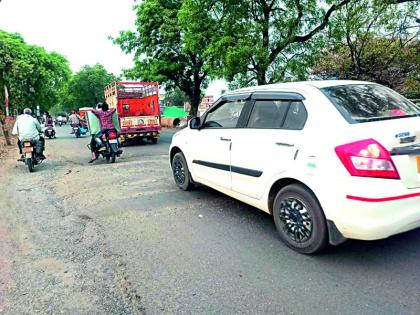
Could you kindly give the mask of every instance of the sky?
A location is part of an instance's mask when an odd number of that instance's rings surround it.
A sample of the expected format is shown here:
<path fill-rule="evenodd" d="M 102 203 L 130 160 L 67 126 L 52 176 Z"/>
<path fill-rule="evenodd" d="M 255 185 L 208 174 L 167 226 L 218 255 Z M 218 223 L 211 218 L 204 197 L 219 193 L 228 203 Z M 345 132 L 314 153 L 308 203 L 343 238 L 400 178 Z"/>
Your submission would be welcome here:
<path fill-rule="evenodd" d="M 75 72 L 85 65 L 92 65 L 96 63 L 102 63 L 108 71 L 118 75 L 123 68 L 129 68 L 133 65 L 132 57 L 123 53 L 120 48 L 109 40 L 109 36 L 117 37 L 121 30 L 135 30 L 135 14 L 131 7 L 135 4 L 135 0 L 0 0 L 0 29 L 9 32 L 16 32 L 21 34 L 27 43 L 44 47 L 48 51 L 55 51 L 63 55 L 69 60 L 71 69 Z M 218 80 L 211 84 L 206 91 L 207 95 L 219 96 L 222 89 L 226 89 L 224 81 Z"/>

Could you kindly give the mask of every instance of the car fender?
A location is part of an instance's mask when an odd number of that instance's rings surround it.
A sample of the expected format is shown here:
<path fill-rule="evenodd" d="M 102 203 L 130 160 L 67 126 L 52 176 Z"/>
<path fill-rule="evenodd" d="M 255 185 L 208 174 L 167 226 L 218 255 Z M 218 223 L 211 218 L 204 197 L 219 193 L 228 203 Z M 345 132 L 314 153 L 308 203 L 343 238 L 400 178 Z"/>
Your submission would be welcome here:
<path fill-rule="evenodd" d="M 273 175 L 269 180 L 262 199 L 267 201 L 267 210 L 270 192 L 271 189 L 278 181 L 288 179 L 299 182 L 308 187 L 314 194 L 321 206 L 327 219 L 330 219 L 334 217 L 334 207 L 343 199 L 339 199 L 345 196 L 340 187 L 331 187 L 328 183 L 328 175 L 326 178 L 318 176 L 302 170 L 296 171 L 291 170 Z"/>

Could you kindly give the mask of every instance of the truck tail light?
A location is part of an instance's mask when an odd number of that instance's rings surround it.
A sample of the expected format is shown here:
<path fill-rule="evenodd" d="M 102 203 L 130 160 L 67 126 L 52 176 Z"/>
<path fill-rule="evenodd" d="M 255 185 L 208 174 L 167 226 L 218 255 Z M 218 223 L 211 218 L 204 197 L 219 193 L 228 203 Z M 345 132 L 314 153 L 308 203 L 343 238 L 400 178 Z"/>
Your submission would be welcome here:
<path fill-rule="evenodd" d="M 391 158 L 389 151 L 384 148 L 380 143 L 372 139 L 363 140 L 342 145 L 335 148 L 336 153 L 343 164 L 350 174 L 351 176 L 372 177 L 377 178 L 400 179 L 399 174 Z"/>

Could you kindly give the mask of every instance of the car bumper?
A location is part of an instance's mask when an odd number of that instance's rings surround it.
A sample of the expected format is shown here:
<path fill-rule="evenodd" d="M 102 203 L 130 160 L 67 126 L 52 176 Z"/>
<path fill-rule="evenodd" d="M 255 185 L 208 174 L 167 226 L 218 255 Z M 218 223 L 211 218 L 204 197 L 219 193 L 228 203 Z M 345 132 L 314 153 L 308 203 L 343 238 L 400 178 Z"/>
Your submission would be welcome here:
<path fill-rule="evenodd" d="M 342 204 L 337 214 L 333 220 L 338 230 L 345 238 L 365 240 L 375 240 L 384 238 L 420 227 L 420 190 L 413 191 L 409 190 L 402 194 L 396 194 L 380 197 L 368 197 L 350 194 L 345 196 L 345 200 Z"/>

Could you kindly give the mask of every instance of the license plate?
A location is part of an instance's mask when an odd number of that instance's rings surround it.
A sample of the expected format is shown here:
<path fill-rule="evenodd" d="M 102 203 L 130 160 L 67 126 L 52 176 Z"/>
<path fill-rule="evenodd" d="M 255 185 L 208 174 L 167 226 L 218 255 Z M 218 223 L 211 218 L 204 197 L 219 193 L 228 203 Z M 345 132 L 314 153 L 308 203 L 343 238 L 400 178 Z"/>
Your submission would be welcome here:
<path fill-rule="evenodd" d="M 119 142 L 115 139 L 111 139 L 110 138 L 109 143 L 115 144 L 113 143 L 117 143 Z"/>
<path fill-rule="evenodd" d="M 23 150 L 24 153 L 29 153 L 33 151 L 33 147 L 24 147 Z"/>
<path fill-rule="evenodd" d="M 420 172 L 420 156 L 418 156 L 416 157 L 417 163 L 417 168 L 419 174 Z"/>

